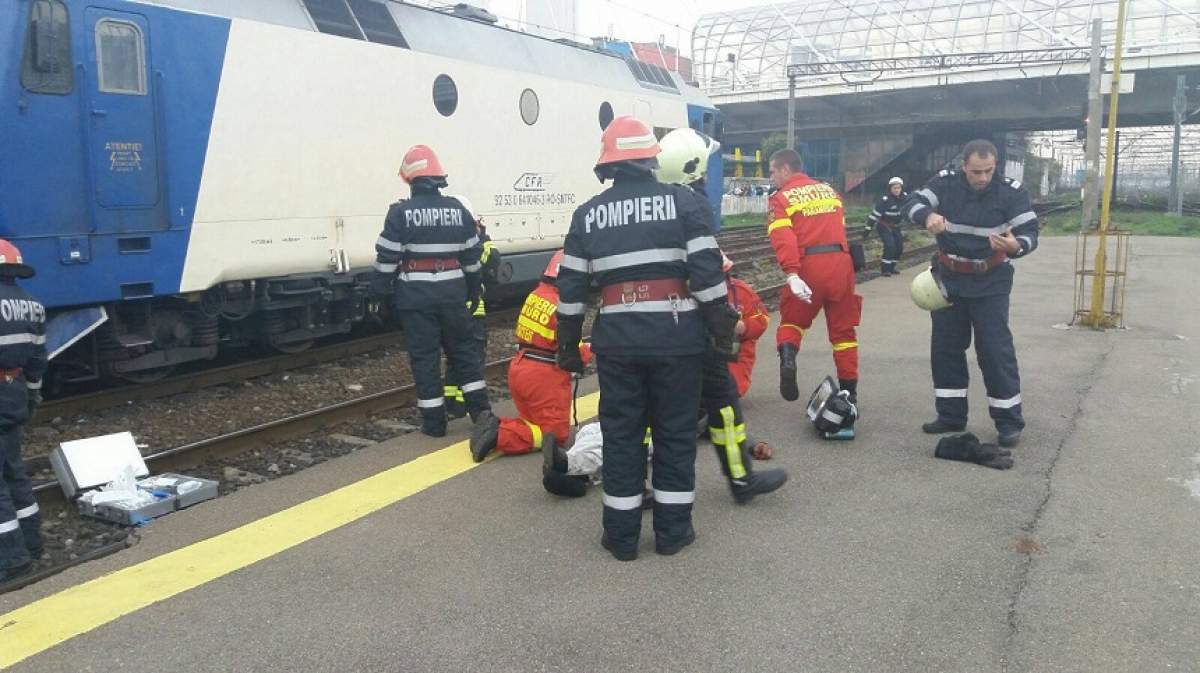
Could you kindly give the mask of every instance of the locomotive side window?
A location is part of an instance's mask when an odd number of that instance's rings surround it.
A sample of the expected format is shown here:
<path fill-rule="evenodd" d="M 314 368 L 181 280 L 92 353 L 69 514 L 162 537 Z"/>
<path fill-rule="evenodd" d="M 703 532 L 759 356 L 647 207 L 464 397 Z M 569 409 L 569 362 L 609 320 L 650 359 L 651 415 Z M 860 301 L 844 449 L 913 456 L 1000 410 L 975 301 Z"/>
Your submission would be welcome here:
<path fill-rule="evenodd" d="M 128 22 L 102 18 L 95 26 L 96 38 L 98 85 L 100 92 L 133 95 L 146 95 L 145 53 L 142 33 L 138 26 Z"/>
<path fill-rule="evenodd" d="M 614 117 L 613 108 L 609 102 L 606 101 L 601 103 L 599 110 L 599 123 L 601 130 L 605 130 L 609 124 L 613 121 Z"/>
<path fill-rule="evenodd" d="M 526 89 L 522 91 L 519 102 L 520 113 L 523 120 L 527 125 L 533 125 L 537 120 L 540 114 L 540 105 L 539 100 L 535 92 L 531 89 Z"/>
<path fill-rule="evenodd" d="M 393 17 L 387 7 L 376 0 L 348 0 L 349 6 L 363 31 L 369 41 L 404 48 L 410 47 L 397 26 Z"/>
<path fill-rule="evenodd" d="M 73 91 L 73 69 L 71 63 L 71 52 L 68 9 L 61 0 L 38 0 L 31 5 L 20 79 L 22 87 L 33 93 L 64 95 Z"/>
<path fill-rule="evenodd" d="M 447 117 L 453 114 L 456 109 L 458 101 L 458 94 L 456 86 L 452 78 L 445 74 L 441 74 L 435 79 L 433 87 L 433 98 L 435 106 L 439 113 Z"/>
<path fill-rule="evenodd" d="M 362 40 L 363 36 L 358 24 L 344 0 L 302 0 L 318 31 L 322 33 Z"/>

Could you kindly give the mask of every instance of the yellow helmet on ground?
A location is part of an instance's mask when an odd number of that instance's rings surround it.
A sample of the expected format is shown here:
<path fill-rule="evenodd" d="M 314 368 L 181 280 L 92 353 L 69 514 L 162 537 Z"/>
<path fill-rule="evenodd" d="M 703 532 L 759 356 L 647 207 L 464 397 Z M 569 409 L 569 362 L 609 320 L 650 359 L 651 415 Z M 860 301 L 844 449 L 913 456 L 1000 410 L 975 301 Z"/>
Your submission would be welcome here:
<path fill-rule="evenodd" d="M 940 281 L 934 276 L 931 269 L 927 269 L 915 277 L 910 288 L 912 299 L 919 308 L 929 311 L 934 311 L 945 308 L 951 305 L 946 292 Z"/>
<path fill-rule="evenodd" d="M 658 182 L 688 185 L 704 177 L 710 156 L 720 150 L 720 143 L 709 137 L 690 128 L 680 128 L 667 133 L 658 144 L 662 150 L 658 157 L 659 167 L 654 172 Z"/>

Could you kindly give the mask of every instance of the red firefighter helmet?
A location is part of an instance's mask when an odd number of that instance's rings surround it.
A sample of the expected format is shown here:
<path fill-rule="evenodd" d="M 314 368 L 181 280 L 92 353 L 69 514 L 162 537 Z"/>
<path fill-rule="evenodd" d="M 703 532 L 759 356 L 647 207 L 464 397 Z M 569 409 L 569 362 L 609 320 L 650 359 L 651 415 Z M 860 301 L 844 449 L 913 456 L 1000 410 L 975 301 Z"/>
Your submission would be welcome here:
<path fill-rule="evenodd" d="M 643 122 L 632 116 L 622 116 L 614 119 L 605 129 L 602 135 L 602 150 L 596 166 L 600 166 L 630 160 L 651 159 L 657 156 L 661 151 L 657 140 L 652 130 Z"/>
<path fill-rule="evenodd" d="M 403 158 L 399 174 L 406 183 L 411 183 L 416 177 L 439 177 L 443 178 L 447 175 L 442 168 L 436 154 L 426 145 L 415 145 L 406 152 Z"/>
<path fill-rule="evenodd" d="M 31 278 L 34 274 L 34 269 L 24 263 L 20 250 L 12 243 L 4 239 L 0 239 L 0 276 L 13 276 L 21 278 Z"/>
<path fill-rule="evenodd" d="M 560 265 L 564 255 L 564 250 L 558 249 L 550 260 L 543 274 L 542 277 L 553 280 L 558 278 Z"/>

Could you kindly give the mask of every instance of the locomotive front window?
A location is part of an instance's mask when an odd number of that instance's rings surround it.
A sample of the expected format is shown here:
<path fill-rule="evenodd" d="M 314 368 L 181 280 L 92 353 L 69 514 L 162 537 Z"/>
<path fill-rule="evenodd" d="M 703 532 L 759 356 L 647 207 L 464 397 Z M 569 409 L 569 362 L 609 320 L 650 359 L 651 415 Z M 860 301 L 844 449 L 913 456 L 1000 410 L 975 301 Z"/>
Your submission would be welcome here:
<path fill-rule="evenodd" d="M 404 48 L 409 47 L 387 6 L 375 0 L 348 0 L 349 6 L 363 31 L 369 41 Z"/>
<path fill-rule="evenodd" d="M 531 89 L 526 88 L 522 91 L 519 101 L 519 108 L 522 119 L 528 125 L 533 125 L 539 117 L 540 113 L 540 105 L 539 100 L 535 92 Z"/>
<path fill-rule="evenodd" d="M 145 52 L 142 34 L 137 25 L 127 22 L 108 19 L 103 19 L 96 24 L 96 53 L 99 91 L 106 93 L 133 95 L 146 95 Z"/>
<path fill-rule="evenodd" d="M 362 40 L 363 35 L 356 20 L 344 0 L 302 0 L 316 28 L 322 33 Z"/>
<path fill-rule="evenodd" d="M 614 112 L 612 106 L 608 101 L 603 101 L 600 106 L 598 113 L 598 119 L 601 130 L 605 130 L 609 124 L 614 120 Z"/>
<path fill-rule="evenodd" d="M 445 74 L 439 74 L 435 80 L 433 86 L 433 100 L 436 108 L 440 114 L 448 117 L 453 114 L 456 109 L 458 102 L 458 91 L 453 79 Z"/>
<path fill-rule="evenodd" d="M 71 52 L 68 9 L 61 0 L 38 0 L 31 5 L 20 79 L 22 87 L 33 93 L 64 95 L 73 91 L 73 69 L 71 63 Z"/>

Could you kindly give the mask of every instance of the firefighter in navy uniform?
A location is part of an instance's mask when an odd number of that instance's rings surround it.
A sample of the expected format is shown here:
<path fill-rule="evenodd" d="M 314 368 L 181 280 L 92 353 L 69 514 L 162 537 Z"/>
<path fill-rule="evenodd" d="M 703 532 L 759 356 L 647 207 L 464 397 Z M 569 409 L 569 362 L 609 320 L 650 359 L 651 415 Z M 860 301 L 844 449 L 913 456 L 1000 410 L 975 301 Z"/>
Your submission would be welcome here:
<path fill-rule="evenodd" d="M 446 353 L 448 376 L 460 382 L 465 404 L 472 420 L 478 423 L 491 415 L 480 358 L 471 329 L 471 314 L 481 300 L 480 245 L 474 216 L 455 198 L 441 195 L 439 190 L 447 185 L 446 175 L 432 149 L 418 144 L 405 153 L 399 175 L 411 186 L 411 196 L 392 205 L 386 217 L 384 229 L 376 244 L 377 257 L 374 290 L 377 294 L 390 294 L 398 317 L 404 329 L 422 422 L 421 432 L 437 438 L 446 434 L 447 417 L 441 373 L 441 353 Z"/>
<path fill-rule="evenodd" d="M 637 558 L 646 463 L 645 434 L 648 421 L 654 447 L 652 472 L 654 529 L 658 554 L 672 555 L 696 539 L 691 517 L 695 493 L 696 428 L 704 357 L 710 335 L 719 352 L 731 353 L 737 314 L 729 307 L 709 206 L 686 187 L 658 183 L 652 174 L 660 148 L 650 128 L 636 118 L 625 116 L 613 120 L 602 133 L 602 150 L 594 171 L 602 181 L 612 179 L 613 185 L 575 210 L 567 236 L 558 281 L 560 297 L 557 314 L 558 365 L 567 371 L 582 372 L 583 364 L 579 348 L 589 284 L 593 281 L 600 287 L 601 306 L 591 334 L 600 384 L 599 418 L 604 439 L 603 484 L 603 546 L 619 561 Z"/>
<path fill-rule="evenodd" d="M 488 339 L 485 298 L 488 290 L 494 287 L 498 280 L 498 271 L 501 260 L 501 255 L 487 233 L 482 217 L 476 216 L 476 229 L 481 245 L 480 261 L 483 286 L 479 300 L 472 313 L 471 333 L 480 357 L 480 362 L 486 364 L 486 355 Z M 459 381 L 447 374 L 444 394 L 447 414 L 450 419 L 460 418 L 466 415 L 465 399 Z M 463 196 L 454 196 L 469 213 L 477 214 L 469 200 Z"/>
<path fill-rule="evenodd" d="M 41 401 L 41 383 L 48 361 L 45 346 L 45 308 L 15 283 L 16 279 L 33 277 L 35 270 L 24 264 L 19 250 L 8 241 L 0 240 L 0 462 L 0 582 L 14 578 L 28 571 L 42 553 L 41 519 L 31 482 L 25 470 L 21 455 L 21 427 L 30 420 L 36 407 Z"/>
<path fill-rule="evenodd" d="M 892 177 L 888 184 L 888 192 L 881 197 L 868 217 L 867 225 L 869 234 L 872 228 L 878 235 L 883 247 L 881 258 L 881 275 L 889 276 L 898 274 L 896 266 L 903 252 L 904 244 L 903 235 L 900 228 L 904 219 L 903 207 L 909 196 L 904 190 L 904 181 L 899 177 Z"/>
<path fill-rule="evenodd" d="M 736 355 L 730 352 L 727 357 L 710 349 L 705 355 L 702 375 L 701 408 L 707 420 L 707 434 L 714 447 L 736 502 L 746 504 L 756 496 L 776 491 L 788 480 L 784 469 L 754 470 L 753 458 L 769 457 L 769 444 L 748 439 L 738 388 L 729 367 Z M 659 168 L 654 174 L 661 183 L 684 185 L 693 189 L 700 199 L 705 199 L 704 179 L 710 155 L 719 151 L 720 143 L 689 128 L 680 128 L 667 133 L 660 142 Z M 733 265 L 721 254 L 721 271 L 724 275 Z M 758 456 L 753 455 L 755 446 L 763 447 Z M 737 308 L 731 300 L 731 305 L 737 313 Z"/>
<path fill-rule="evenodd" d="M 913 193 L 905 206 L 905 213 L 915 223 L 936 234 L 939 250 L 932 269 L 944 288 L 952 305 L 932 312 L 931 361 L 937 419 L 922 426 L 924 431 L 931 434 L 959 431 L 966 427 L 968 411 L 967 394 L 969 376 L 966 352 L 974 334 L 975 349 L 987 392 L 989 410 L 1003 447 L 1016 446 L 1025 424 L 1022 415 L 1018 366 L 1008 316 L 1014 269 L 1008 260 L 1029 254 L 1038 246 L 1038 224 L 1028 193 L 1016 180 L 994 176 L 998 153 L 993 143 L 977 139 L 964 146 L 962 171 L 943 171 L 923 188 Z"/>

